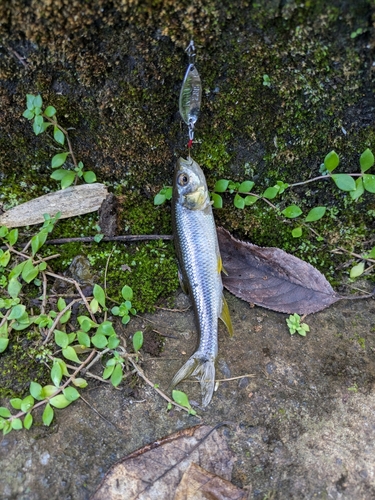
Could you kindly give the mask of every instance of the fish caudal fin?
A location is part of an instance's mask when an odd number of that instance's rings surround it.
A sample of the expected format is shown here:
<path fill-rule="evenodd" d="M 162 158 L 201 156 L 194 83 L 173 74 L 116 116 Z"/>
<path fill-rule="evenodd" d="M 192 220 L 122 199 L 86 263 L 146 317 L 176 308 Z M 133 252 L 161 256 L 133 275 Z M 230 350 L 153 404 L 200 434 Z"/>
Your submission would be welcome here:
<path fill-rule="evenodd" d="M 180 369 L 173 378 L 170 385 L 170 389 L 172 389 L 184 379 L 190 376 L 197 378 L 200 383 L 202 396 L 202 406 L 204 407 L 208 405 L 212 398 L 214 390 L 215 380 L 215 369 L 214 360 L 210 360 L 203 356 L 198 351 L 192 356 L 189 359 Z"/>

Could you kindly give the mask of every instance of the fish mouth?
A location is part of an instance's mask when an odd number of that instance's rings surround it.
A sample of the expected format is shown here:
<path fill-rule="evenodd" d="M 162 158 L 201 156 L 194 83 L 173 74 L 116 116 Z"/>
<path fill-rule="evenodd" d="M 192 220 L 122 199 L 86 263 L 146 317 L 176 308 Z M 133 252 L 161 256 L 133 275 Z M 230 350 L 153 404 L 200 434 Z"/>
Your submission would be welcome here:
<path fill-rule="evenodd" d="M 197 190 L 189 194 L 185 195 L 186 201 L 190 208 L 196 208 L 201 206 L 205 203 L 206 199 L 206 191 L 204 187 L 205 186 L 200 186 Z"/>

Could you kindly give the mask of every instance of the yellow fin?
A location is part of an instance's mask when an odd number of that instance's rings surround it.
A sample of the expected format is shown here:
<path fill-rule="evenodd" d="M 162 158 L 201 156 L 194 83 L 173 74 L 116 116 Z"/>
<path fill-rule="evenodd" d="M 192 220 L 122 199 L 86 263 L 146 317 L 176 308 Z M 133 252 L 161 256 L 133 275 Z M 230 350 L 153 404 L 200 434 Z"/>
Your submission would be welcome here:
<path fill-rule="evenodd" d="M 233 330 L 228 304 L 223 294 L 222 296 L 222 309 L 221 313 L 220 318 L 224 323 L 227 328 L 228 331 L 230 336 L 233 336 Z"/>
<path fill-rule="evenodd" d="M 223 265 L 221 256 L 219 254 L 218 261 L 218 273 L 220 274 L 222 271 L 225 275 L 229 275 L 228 274 Z"/>

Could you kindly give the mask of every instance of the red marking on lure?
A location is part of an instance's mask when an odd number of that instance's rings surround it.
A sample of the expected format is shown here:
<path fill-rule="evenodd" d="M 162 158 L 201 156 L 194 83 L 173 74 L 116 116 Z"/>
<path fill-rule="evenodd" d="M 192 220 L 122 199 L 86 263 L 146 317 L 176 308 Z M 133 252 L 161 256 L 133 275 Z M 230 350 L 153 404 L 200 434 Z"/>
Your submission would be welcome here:
<path fill-rule="evenodd" d="M 191 148 L 193 143 L 193 139 L 190 139 L 188 142 L 187 147 L 190 149 Z"/>

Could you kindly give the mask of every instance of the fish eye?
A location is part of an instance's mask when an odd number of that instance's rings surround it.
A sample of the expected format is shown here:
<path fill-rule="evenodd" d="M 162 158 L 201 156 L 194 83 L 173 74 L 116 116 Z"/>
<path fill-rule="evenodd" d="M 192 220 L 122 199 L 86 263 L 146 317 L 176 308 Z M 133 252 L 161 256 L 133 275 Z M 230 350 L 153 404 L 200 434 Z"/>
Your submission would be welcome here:
<path fill-rule="evenodd" d="M 188 184 L 189 180 L 189 178 L 187 174 L 185 173 L 183 173 L 179 175 L 178 179 L 178 183 L 180 186 L 184 186 Z"/>

